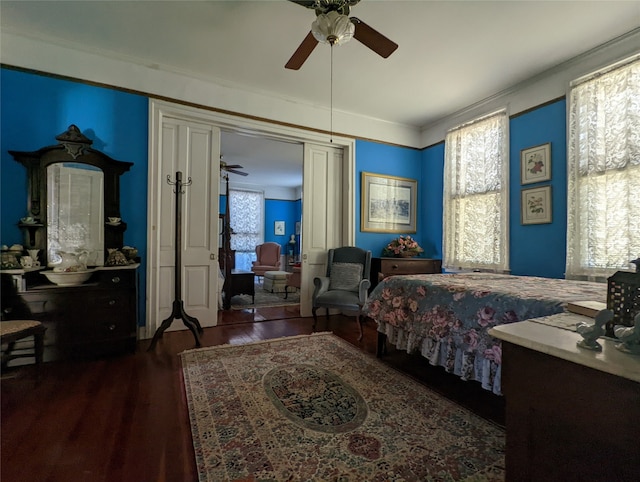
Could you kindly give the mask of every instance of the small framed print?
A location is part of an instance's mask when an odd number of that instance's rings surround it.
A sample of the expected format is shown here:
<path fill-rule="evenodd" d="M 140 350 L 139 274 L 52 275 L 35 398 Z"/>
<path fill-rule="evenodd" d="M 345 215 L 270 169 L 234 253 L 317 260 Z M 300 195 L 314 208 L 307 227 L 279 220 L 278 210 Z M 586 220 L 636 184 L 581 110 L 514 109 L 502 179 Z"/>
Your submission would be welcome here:
<path fill-rule="evenodd" d="M 521 190 L 521 222 L 523 225 L 552 223 L 552 207 L 551 186 L 535 187 Z"/>
<path fill-rule="evenodd" d="M 285 233 L 285 221 L 275 221 L 274 226 L 274 231 L 275 235 L 284 235 Z"/>
<path fill-rule="evenodd" d="M 301 233 L 301 222 L 299 221 L 298 220 L 295 224 L 295 233 L 296 235 L 300 235 Z"/>
<path fill-rule="evenodd" d="M 551 158 L 550 143 L 540 145 L 521 150 L 521 183 L 522 185 L 551 180 Z"/>

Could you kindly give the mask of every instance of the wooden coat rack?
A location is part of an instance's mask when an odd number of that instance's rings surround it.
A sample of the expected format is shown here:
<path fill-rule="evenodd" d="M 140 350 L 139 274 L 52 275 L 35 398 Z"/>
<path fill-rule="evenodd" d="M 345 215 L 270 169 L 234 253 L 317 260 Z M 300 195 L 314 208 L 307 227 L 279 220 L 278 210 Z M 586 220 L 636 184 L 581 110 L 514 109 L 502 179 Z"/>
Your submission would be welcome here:
<path fill-rule="evenodd" d="M 176 181 L 173 183 L 167 175 L 167 183 L 175 186 L 174 191 L 176 195 L 175 247 L 175 283 L 174 281 L 175 293 L 171 315 L 163 321 L 156 331 L 148 350 L 154 350 L 157 341 L 162 337 L 164 332 L 172 323 L 174 319 L 181 319 L 186 327 L 193 333 L 197 347 L 201 347 L 200 334 L 203 330 L 199 322 L 196 318 L 189 316 L 184 309 L 184 305 L 181 294 L 181 256 L 182 202 L 181 197 L 185 192 L 183 188 L 193 184 L 190 177 L 186 183 L 182 183 L 182 172 L 178 171 L 176 174 Z"/>

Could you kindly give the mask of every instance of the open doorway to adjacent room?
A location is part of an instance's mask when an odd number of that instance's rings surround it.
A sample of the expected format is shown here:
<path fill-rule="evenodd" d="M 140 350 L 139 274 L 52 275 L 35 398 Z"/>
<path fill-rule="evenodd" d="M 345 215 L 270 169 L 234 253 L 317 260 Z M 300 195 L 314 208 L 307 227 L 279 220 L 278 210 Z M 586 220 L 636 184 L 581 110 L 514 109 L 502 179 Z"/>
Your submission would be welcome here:
<path fill-rule="evenodd" d="M 241 166 L 222 173 L 220 189 L 220 216 L 229 216 L 231 261 L 235 272 L 251 272 L 253 262 L 257 260 L 256 246 L 265 243 L 277 243 L 280 247 L 279 267 L 273 270 L 289 274 L 300 269 L 304 143 L 222 129 L 221 134 L 221 161 L 229 166 Z M 222 317 L 229 320 L 260 321 L 278 316 L 285 318 L 299 313 L 299 286 L 288 286 L 283 279 L 270 289 L 265 291 L 264 277 L 256 275 L 253 295 L 239 294 L 231 298 L 232 313 Z M 224 241 L 221 237 L 219 244 L 224 251 Z M 228 186 L 225 178 L 228 174 Z M 281 274 L 280 279 L 288 275 Z M 250 313 L 236 313 L 242 311 Z"/>

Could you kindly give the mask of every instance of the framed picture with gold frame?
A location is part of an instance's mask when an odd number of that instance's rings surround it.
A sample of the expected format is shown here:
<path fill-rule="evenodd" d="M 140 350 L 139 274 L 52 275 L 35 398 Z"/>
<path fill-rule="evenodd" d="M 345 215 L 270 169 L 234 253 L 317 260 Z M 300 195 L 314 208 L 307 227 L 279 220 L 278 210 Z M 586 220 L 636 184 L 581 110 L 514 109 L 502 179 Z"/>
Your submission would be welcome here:
<path fill-rule="evenodd" d="M 417 181 L 412 179 L 373 173 L 363 171 L 361 177 L 361 231 L 366 232 L 401 233 L 407 234 L 416 232 Z"/>
<path fill-rule="evenodd" d="M 551 186 L 544 186 L 525 189 L 521 190 L 521 222 L 523 225 L 536 224 L 546 224 L 552 222 L 552 203 Z"/>
<path fill-rule="evenodd" d="M 522 185 L 551 180 L 551 143 L 547 143 L 541 145 L 535 146 L 521 150 L 521 183 Z"/>

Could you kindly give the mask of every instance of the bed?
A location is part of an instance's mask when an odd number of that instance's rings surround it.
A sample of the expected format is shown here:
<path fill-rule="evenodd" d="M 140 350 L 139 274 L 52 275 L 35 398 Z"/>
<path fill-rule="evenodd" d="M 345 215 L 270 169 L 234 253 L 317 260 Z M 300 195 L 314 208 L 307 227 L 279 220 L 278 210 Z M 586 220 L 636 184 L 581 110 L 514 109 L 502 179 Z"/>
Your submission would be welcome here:
<path fill-rule="evenodd" d="M 420 352 L 433 365 L 438 365 L 466 380 L 478 380 L 485 389 L 501 396 L 501 341 L 490 336 L 487 331 L 494 326 L 564 312 L 568 301 L 587 300 L 606 302 L 606 284 L 601 283 L 486 273 L 463 273 L 457 274 L 401 275 L 387 277 L 372 290 L 362 312 L 377 322 L 379 339 L 378 354 L 382 355 L 385 339 L 397 348 L 412 353 Z"/>

